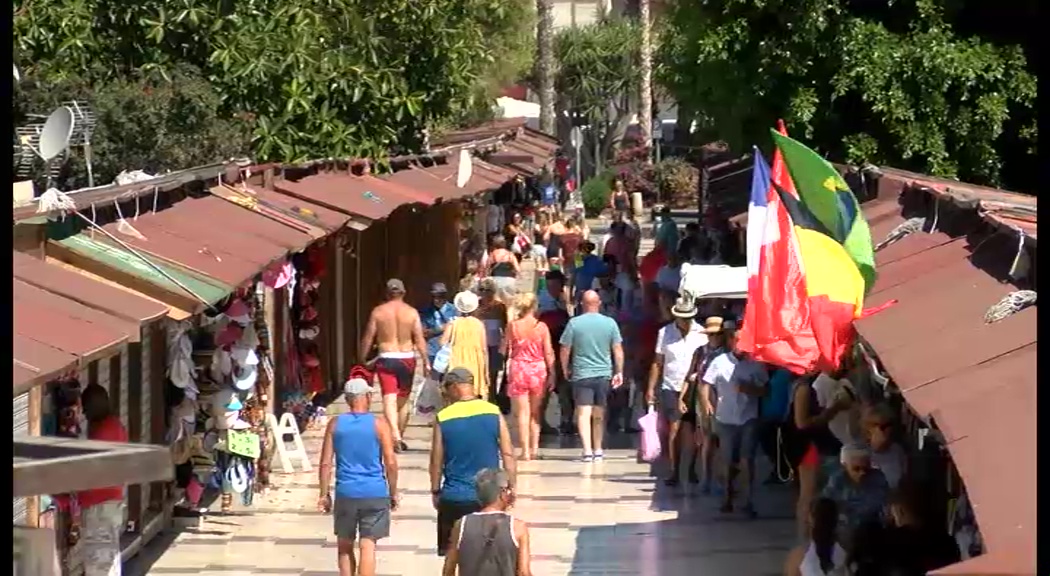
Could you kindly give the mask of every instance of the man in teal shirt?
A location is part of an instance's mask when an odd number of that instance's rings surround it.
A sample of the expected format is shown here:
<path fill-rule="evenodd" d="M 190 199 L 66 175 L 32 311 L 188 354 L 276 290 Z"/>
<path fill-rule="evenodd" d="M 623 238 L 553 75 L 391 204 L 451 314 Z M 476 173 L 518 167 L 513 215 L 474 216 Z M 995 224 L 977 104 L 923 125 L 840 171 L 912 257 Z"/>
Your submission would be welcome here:
<path fill-rule="evenodd" d="M 587 290 L 581 298 L 582 314 L 570 320 L 560 339 L 560 361 L 566 378 L 571 382 L 576 410 L 576 421 L 583 449 L 583 462 L 589 462 L 603 459 L 604 414 L 610 390 L 621 385 L 624 358 L 621 333 L 615 320 L 600 313 L 601 300 L 594 290 Z"/>

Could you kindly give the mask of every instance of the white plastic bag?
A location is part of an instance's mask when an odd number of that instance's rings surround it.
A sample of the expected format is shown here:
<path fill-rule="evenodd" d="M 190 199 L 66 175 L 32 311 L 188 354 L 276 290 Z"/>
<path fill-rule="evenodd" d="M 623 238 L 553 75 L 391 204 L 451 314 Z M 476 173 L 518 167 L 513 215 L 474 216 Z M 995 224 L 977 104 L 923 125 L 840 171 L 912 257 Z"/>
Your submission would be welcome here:
<path fill-rule="evenodd" d="M 442 403 L 442 397 L 440 389 L 440 384 L 438 381 L 428 377 L 424 382 L 416 398 L 415 409 L 416 414 L 430 421 L 434 419 Z"/>
<path fill-rule="evenodd" d="M 658 416 L 653 407 L 649 405 L 647 414 L 638 419 L 638 424 L 641 431 L 640 439 L 639 456 L 642 461 L 650 463 L 655 461 L 660 456 L 661 450 L 661 445 L 658 430 Z"/>

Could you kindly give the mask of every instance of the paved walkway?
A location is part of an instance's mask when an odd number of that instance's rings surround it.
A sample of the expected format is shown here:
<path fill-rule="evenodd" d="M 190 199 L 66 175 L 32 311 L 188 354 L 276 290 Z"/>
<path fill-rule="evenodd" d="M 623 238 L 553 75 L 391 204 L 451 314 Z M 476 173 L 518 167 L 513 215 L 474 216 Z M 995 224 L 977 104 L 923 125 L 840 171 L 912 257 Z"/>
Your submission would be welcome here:
<path fill-rule="evenodd" d="M 793 536 L 786 487 L 760 488 L 756 504 L 761 516 L 756 521 L 717 513 L 718 499 L 699 495 L 690 484 L 671 491 L 651 477 L 649 465 L 636 463 L 633 437 L 617 436 L 603 463 L 585 464 L 572 461 L 580 452 L 573 439 L 554 438 L 541 451 L 545 459 L 520 464 L 519 501 L 513 513 L 529 523 L 532 536 L 533 572 L 536 576 L 632 575 L 667 576 L 742 574 L 758 576 L 778 573 Z M 335 542 L 331 517 L 316 512 L 317 474 L 274 474 L 275 489 L 257 500 L 254 508 L 207 519 L 203 527 L 161 536 L 127 567 L 126 574 L 245 576 L 261 574 L 287 576 L 335 576 Z M 395 513 L 392 536 L 379 544 L 379 573 L 389 575 L 440 574 L 441 561 L 435 553 L 435 513 L 430 503 L 426 449 L 430 431 L 426 426 L 412 426 L 406 438 L 412 450 L 400 456 L 402 507 Z M 320 430 L 307 432 L 306 443 L 315 464 L 320 450 Z"/>
<path fill-rule="evenodd" d="M 514 513 L 531 525 L 534 576 L 601 575 L 684 576 L 696 574 L 760 576 L 779 573 L 793 537 L 790 489 L 782 487 L 759 488 L 755 503 L 761 517 L 754 520 L 718 514 L 718 499 L 702 496 L 688 483 L 672 491 L 652 476 L 651 466 L 636 462 L 635 436 L 614 435 L 609 442 L 604 463 L 584 464 L 572 461 L 580 454 L 576 437 L 543 438 L 542 460 L 519 464 L 519 498 Z M 273 473 L 274 489 L 256 500 L 253 508 L 208 518 L 201 528 L 165 534 L 152 543 L 125 569 L 128 575 L 301 576 L 337 576 L 335 543 L 331 517 L 317 512 L 317 472 L 286 475 Z M 441 561 L 436 555 L 435 512 L 431 506 L 427 471 L 430 428 L 412 425 L 406 438 L 412 449 L 399 457 L 402 506 L 395 514 L 391 537 L 378 546 L 379 574 L 407 576 L 440 574 Z M 319 453 L 321 427 L 307 432 L 304 439 L 316 468 Z M 559 422 L 557 402 L 549 402 L 548 422 Z M 532 285 L 532 265 L 526 262 L 523 286 Z M 594 237 L 604 232 L 599 222 L 591 222 Z M 341 400 L 329 412 L 340 411 Z"/>

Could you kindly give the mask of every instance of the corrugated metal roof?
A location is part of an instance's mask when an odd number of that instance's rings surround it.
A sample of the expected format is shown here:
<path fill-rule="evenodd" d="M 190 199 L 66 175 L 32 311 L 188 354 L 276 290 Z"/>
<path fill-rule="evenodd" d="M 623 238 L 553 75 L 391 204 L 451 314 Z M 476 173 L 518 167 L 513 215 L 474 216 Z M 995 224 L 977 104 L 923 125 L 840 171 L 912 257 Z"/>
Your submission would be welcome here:
<path fill-rule="evenodd" d="M 135 296 L 124 291 L 22 253 L 13 252 L 13 268 L 15 278 L 33 286 L 59 295 L 94 309 L 101 310 L 111 315 L 142 323 L 164 318 L 170 308 L 156 301 Z"/>
<path fill-rule="evenodd" d="M 355 223 L 349 215 L 303 200 L 291 197 L 262 187 L 246 187 L 238 184 L 233 186 L 219 186 L 210 188 L 212 194 L 247 209 L 255 211 L 262 215 L 282 222 L 296 229 L 305 229 L 316 239 L 338 230 L 350 223 L 353 228 Z M 367 226 L 363 221 L 358 224 L 361 229 Z"/>
<path fill-rule="evenodd" d="M 130 341 L 137 341 L 140 333 L 140 326 L 139 322 L 111 315 L 105 312 L 81 304 L 75 301 L 34 286 L 13 277 L 12 282 L 14 303 L 18 304 L 24 302 L 45 307 L 69 317 L 105 327 L 122 334 Z M 32 318 L 21 318 L 20 322 L 32 322 Z"/>
<path fill-rule="evenodd" d="M 434 199 L 420 192 L 370 176 L 357 176 L 335 173 L 320 173 L 297 181 L 281 180 L 275 182 L 274 187 L 278 192 L 319 204 L 327 208 L 353 215 L 360 215 L 372 220 L 384 219 L 398 207 L 404 204 L 419 203 L 431 204 Z"/>
<path fill-rule="evenodd" d="M 431 143 L 432 148 L 446 147 L 458 144 L 467 144 L 476 141 L 508 135 L 525 127 L 527 119 L 523 117 L 498 119 L 470 128 L 452 131 L 440 135 L 433 139 Z"/>
<path fill-rule="evenodd" d="M 13 380 L 14 396 L 20 395 L 36 384 L 56 378 L 76 367 L 79 359 L 74 355 L 60 350 L 17 333 L 14 335 L 13 350 L 14 359 L 13 366 Z"/>
<path fill-rule="evenodd" d="M 186 199 L 163 211 L 143 215 L 127 222 L 145 236 L 145 240 L 121 232 L 118 223 L 106 224 L 104 228 L 125 243 L 141 251 L 169 261 L 234 287 L 241 286 L 275 261 L 285 257 L 289 252 L 302 250 L 312 241 L 314 237 L 214 196 Z M 104 235 L 94 234 L 97 241 L 111 243 Z"/>
<path fill-rule="evenodd" d="M 468 181 L 467 187 L 459 188 L 455 185 L 456 172 L 455 168 L 443 166 L 423 168 L 412 168 L 381 176 L 382 179 L 428 193 L 437 199 L 451 200 L 471 195 L 475 193 Z"/>
<path fill-rule="evenodd" d="M 897 299 L 897 305 L 857 322 L 858 331 L 871 346 L 915 413 L 932 418 L 948 442 L 947 446 L 966 487 L 986 545 L 986 559 L 980 561 L 982 574 L 1034 574 L 1035 502 L 1035 441 L 1036 307 L 1030 307 L 992 324 L 983 322 L 986 311 L 1017 287 L 996 280 L 1004 277 L 1011 258 L 1005 257 L 1000 234 L 952 238 L 944 234 L 915 232 L 875 253 L 879 277 L 865 304 L 870 308 Z M 891 202 L 873 203 L 877 217 L 871 231 L 877 242 L 904 219 L 893 213 Z M 938 571 L 945 574 L 968 574 L 971 567 Z"/>

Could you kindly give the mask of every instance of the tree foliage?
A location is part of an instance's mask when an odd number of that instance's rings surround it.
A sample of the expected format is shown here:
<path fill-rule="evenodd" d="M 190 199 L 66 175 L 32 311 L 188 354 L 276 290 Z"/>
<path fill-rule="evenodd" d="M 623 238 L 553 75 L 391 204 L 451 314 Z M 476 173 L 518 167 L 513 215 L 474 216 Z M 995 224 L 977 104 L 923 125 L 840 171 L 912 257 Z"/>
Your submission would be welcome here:
<path fill-rule="evenodd" d="M 736 150 L 769 143 L 768 128 L 783 117 L 790 130 L 836 160 L 893 165 L 943 176 L 993 184 L 999 182 L 1002 165 L 1000 149 L 1019 138 L 1027 142 L 1030 153 L 1034 153 L 1037 134 L 1034 121 L 1037 82 L 1026 69 L 1025 57 L 1020 48 L 956 34 L 944 0 L 916 0 L 874 4 L 834 0 L 677 0 L 670 11 L 661 46 L 661 81 L 707 132 L 704 137 L 727 140 Z"/>
<path fill-rule="evenodd" d="M 488 101 L 498 84 L 529 66 L 532 5 L 529 0 L 261 0 L 230 2 L 144 0 L 136 3 L 115 3 L 98 0 L 16 0 L 14 28 L 16 58 L 27 77 L 38 77 L 43 84 L 73 77 L 96 87 L 128 78 L 139 71 L 169 78 L 183 64 L 197 68 L 218 94 L 220 113 L 228 117 L 244 112 L 251 116 L 254 156 L 259 160 L 296 161 L 320 157 L 384 157 L 389 151 L 417 147 L 424 128 L 452 121 L 492 105 Z"/>
<path fill-rule="evenodd" d="M 220 112 L 220 98 L 199 72 L 189 66 L 177 66 L 164 78 L 157 73 L 141 73 L 125 79 L 121 78 L 96 86 L 89 85 L 83 79 L 72 77 L 42 84 L 29 78 L 15 87 L 14 116 L 16 126 L 33 122 L 28 115 L 49 111 L 67 101 L 89 102 L 96 116 L 97 126 L 92 135 L 93 167 L 96 184 L 110 183 L 122 170 L 141 170 L 153 174 L 213 163 L 242 156 L 250 149 L 251 123 L 245 115 L 226 116 Z M 81 148 L 74 147 L 54 186 L 67 190 L 87 185 L 86 168 Z M 43 163 L 38 161 L 34 176 L 40 191 L 46 183 Z"/>
<path fill-rule="evenodd" d="M 558 32 L 553 43 L 557 68 L 555 85 L 559 100 L 558 111 L 563 123 L 575 117 L 577 122 L 587 124 L 598 132 L 601 161 L 611 157 L 616 145 L 622 138 L 638 103 L 640 28 L 635 22 L 621 19 L 613 19 L 579 27 L 567 28 Z M 590 153 L 593 146 L 584 149 Z"/>

